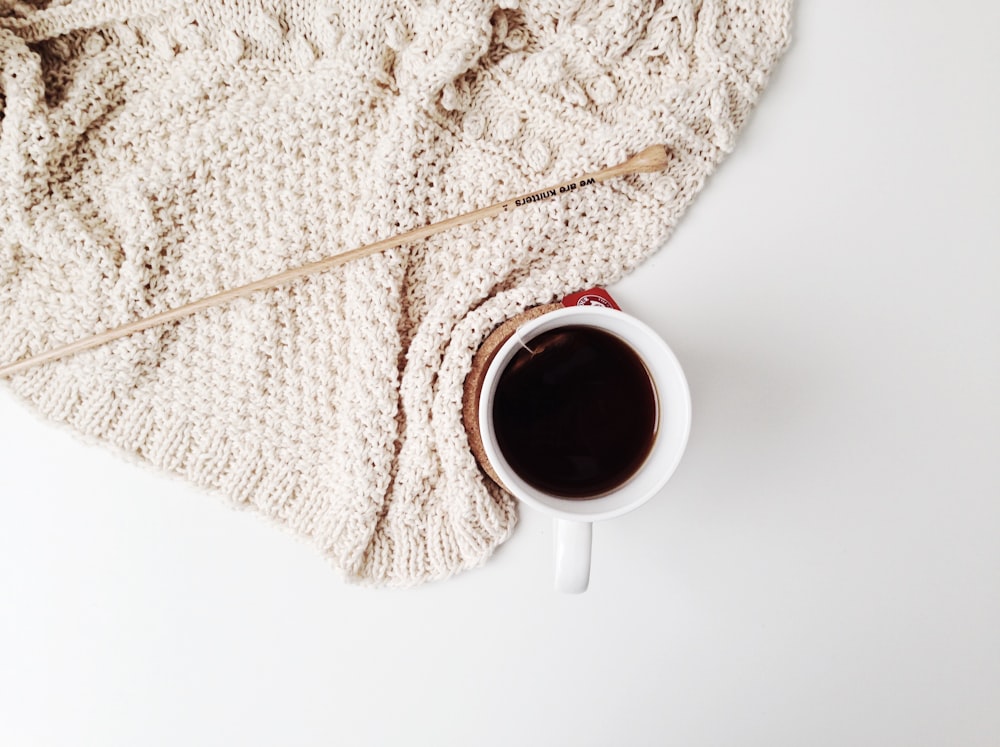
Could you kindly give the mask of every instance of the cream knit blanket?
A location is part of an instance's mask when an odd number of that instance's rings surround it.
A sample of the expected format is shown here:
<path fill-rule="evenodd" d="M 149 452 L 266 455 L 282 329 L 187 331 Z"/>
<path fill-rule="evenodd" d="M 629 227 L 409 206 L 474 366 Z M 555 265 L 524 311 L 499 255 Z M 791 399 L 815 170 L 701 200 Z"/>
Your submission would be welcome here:
<path fill-rule="evenodd" d="M 515 525 L 513 501 L 484 478 L 471 455 L 461 421 L 462 386 L 475 350 L 495 325 L 531 305 L 619 278 L 656 250 L 733 141 L 787 42 L 790 0 L 370 0 L 366 2 L 287 0 L 0 0 L 0 364 L 286 269 L 615 163 L 653 143 L 666 143 L 673 157 L 666 172 L 630 177 L 526 208 L 350 264 L 15 376 L 9 385 L 43 414 L 255 510 L 314 544 L 349 578 L 394 586 L 445 577 L 484 561 Z"/>

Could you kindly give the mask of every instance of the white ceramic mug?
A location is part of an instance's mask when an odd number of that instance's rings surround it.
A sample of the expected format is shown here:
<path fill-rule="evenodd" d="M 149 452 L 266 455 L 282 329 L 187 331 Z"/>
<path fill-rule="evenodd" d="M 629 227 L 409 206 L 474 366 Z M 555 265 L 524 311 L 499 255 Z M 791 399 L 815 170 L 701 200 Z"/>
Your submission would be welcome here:
<path fill-rule="evenodd" d="M 521 502 L 553 517 L 555 521 L 555 585 L 557 590 L 574 593 L 585 591 L 589 584 L 593 522 L 622 515 L 641 506 L 660 491 L 677 467 L 685 449 L 690 429 L 691 407 L 689 390 L 680 364 L 668 346 L 648 325 L 621 311 L 600 306 L 574 306 L 548 312 L 521 325 L 497 351 L 484 374 L 478 409 L 479 431 L 486 457 L 503 486 Z M 570 325 L 595 327 L 613 334 L 630 346 L 645 364 L 655 389 L 657 400 L 657 426 L 654 441 L 645 462 L 628 480 L 608 493 L 593 498 L 573 499 L 547 494 L 524 481 L 510 466 L 499 448 L 493 424 L 493 402 L 499 377 L 518 350 L 535 336 L 553 329 Z"/>

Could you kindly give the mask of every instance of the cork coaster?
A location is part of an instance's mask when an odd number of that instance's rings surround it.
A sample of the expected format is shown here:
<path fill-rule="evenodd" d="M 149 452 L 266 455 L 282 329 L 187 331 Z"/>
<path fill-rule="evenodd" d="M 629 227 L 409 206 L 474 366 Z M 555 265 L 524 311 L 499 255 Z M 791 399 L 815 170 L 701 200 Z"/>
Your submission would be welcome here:
<path fill-rule="evenodd" d="M 485 340 L 473 358 L 472 368 L 465 381 L 463 395 L 463 421 L 471 450 L 480 466 L 493 481 L 502 487 L 502 483 L 489 463 L 483 445 L 479 430 L 479 402 L 484 377 L 489 366 L 501 346 L 523 324 L 548 312 L 563 308 L 563 304 L 555 303 L 530 308 L 520 314 L 501 323 Z"/>

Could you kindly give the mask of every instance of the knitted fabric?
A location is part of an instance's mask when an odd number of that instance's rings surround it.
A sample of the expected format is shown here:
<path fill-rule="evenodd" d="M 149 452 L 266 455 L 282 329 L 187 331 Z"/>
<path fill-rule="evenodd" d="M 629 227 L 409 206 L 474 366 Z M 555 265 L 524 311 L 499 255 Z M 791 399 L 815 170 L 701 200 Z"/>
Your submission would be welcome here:
<path fill-rule="evenodd" d="M 8 385 L 46 416 L 254 510 L 315 545 L 348 579 L 400 586 L 443 577 L 482 563 L 513 529 L 514 501 L 484 477 L 471 455 L 461 419 L 462 386 L 477 347 L 500 321 L 572 290 L 614 282 L 657 249 L 720 159 L 728 152 L 787 42 L 790 0 L 343 0 L 54 0 L 47 2 L 0 1 L 0 363 L 6 363 L 336 253 L 613 164 L 653 143 L 666 143 L 672 158 L 665 172 L 627 177 L 544 201 L 236 301 L 16 375 Z"/>

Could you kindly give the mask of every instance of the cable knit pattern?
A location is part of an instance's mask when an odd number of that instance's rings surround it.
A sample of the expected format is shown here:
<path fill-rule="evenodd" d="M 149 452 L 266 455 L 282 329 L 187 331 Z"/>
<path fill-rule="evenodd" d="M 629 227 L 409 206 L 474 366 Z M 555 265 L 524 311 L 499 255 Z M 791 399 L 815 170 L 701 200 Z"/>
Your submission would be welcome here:
<path fill-rule="evenodd" d="M 479 343 L 504 319 L 575 289 L 614 282 L 657 249 L 733 141 L 787 42 L 790 0 L 317 0 L 62 0 L 27 2 L 0 0 L 0 362 L 9 362 L 276 272 L 622 161 L 652 143 L 666 143 L 672 155 L 667 171 L 616 180 L 343 266 L 17 375 L 8 385 L 45 415 L 251 508 L 314 544 L 347 578 L 401 586 L 443 577 L 482 563 L 513 528 L 516 513 L 511 499 L 482 477 L 461 425 L 462 384 Z"/>

